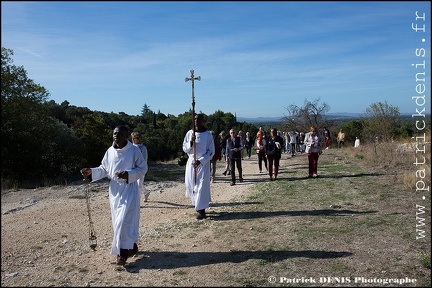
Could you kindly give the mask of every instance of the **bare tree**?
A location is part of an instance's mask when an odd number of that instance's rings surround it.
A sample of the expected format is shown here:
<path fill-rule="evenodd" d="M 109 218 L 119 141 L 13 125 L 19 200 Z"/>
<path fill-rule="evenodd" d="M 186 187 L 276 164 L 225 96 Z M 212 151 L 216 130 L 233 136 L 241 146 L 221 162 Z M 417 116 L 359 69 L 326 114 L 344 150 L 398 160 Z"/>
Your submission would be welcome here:
<path fill-rule="evenodd" d="M 285 127 L 290 130 L 305 131 L 309 131 L 310 126 L 314 125 L 319 129 L 325 126 L 325 121 L 324 117 L 326 112 L 330 111 L 330 106 L 324 102 L 321 103 L 319 97 L 311 102 L 305 99 L 303 106 L 299 106 L 292 104 L 286 108 L 288 111 L 289 115 L 283 117 Z"/>

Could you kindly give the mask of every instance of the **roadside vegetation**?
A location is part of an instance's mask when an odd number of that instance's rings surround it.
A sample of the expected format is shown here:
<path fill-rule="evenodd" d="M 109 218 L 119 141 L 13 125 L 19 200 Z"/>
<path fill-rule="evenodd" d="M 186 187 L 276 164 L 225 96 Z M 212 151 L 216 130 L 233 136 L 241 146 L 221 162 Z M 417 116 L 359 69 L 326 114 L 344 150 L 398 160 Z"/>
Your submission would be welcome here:
<path fill-rule="evenodd" d="M 199 247 L 211 243 L 222 250 L 231 247 L 229 254 L 224 256 L 228 259 L 236 259 L 236 265 L 225 271 L 229 277 L 220 281 L 228 286 L 259 287 L 279 285 L 298 286 L 358 286 L 429 287 L 431 283 L 430 238 L 430 195 L 426 193 L 426 199 L 422 200 L 421 195 L 415 191 L 415 172 L 417 168 L 412 163 L 413 151 L 398 151 L 398 145 L 378 145 L 376 155 L 373 145 L 365 145 L 360 148 L 350 147 L 326 150 L 319 160 L 319 175 L 317 179 L 306 177 L 307 165 L 305 161 L 283 167 L 277 181 L 257 183 L 249 192 L 232 201 L 232 205 L 219 206 L 208 213 L 212 220 L 201 222 L 173 223 L 156 234 L 148 236 L 151 243 L 152 237 L 175 238 L 192 238 Z M 376 282 L 360 282 L 378 279 L 407 279 L 415 279 L 415 283 L 404 284 L 392 283 L 384 285 Z M 298 278 L 310 278 L 323 282 L 282 284 L 279 277 Z M 175 274 L 177 282 L 181 283 L 191 276 L 184 272 Z M 269 283 L 268 276 L 276 276 L 277 283 Z M 359 282 L 354 284 L 355 277 L 363 277 Z M 212 259 L 216 264 L 223 259 Z M 427 209 L 418 209 L 417 204 Z M 430 155 L 426 158 L 430 164 Z M 430 179 L 425 183 L 430 186 Z"/>
<path fill-rule="evenodd" d="M 96 252 L 88 247 L 88 220 L 81 182 L 73 185 L 34 189 L 18 189 L 2 193 L 2 279 L 2 286 L 86 286 L 103 287 L 122 286 L 145 287 L 343 287 L 431 287 L 430 242 L 430 194 L 416 191 L 417 180 L 416 171 L 430 165 L 430 155 L 426 157 L 426 165 L 412 165 L 416 150 L 402 149 L 397 142 L 390 144 L 362 144 L 358 149 L 348 145 L 340 150 L 332 146 L 319 157 L 318 178 L 308 178 L 306 155 L 283 155 L 282 166 L 277 181 L 268 181 L 266 175 L 258 173 L 256 155 L 243 162 L 248 177 L 243 185 L 236 185 L 234 191 L 229 185 L 229 177 L 221 177 L 212 185 L 214 200 L 209 207 L 207 220 L 197 221 L 189 200 L 184 199 L 184 166 L 178 166 L 175 160 L 151 163 L 151 172 L 146 179 L 148 189 L 152 191 L 151 201 L 142 205 L 142 223 L 139 243 L 140 251 L 124 268 L 110 264 L 111 222 L 107 197 L 108 182 L 93 183 L 90 189 L 92 196 L 91 207 L 98 237 L 98 248 Z M 219 162 L 217 171 L 222 171 L 223 163 Z"/>
<path fill-rule="evenodd" d="M 112 142 L 112 131 L 116 125 L 127 125 L 131 131 L 139 132 L 142 136 L 142 141 L 149 148 L 149 160 L 153 162 L 174 160 L 182 155 L 181 146 L 185 133 L 192 127 L 192 110 L 176 116 L 153 111 L 147 104 L 143 103 L 141 115 L 129 115 L 123 112 L 115 113 L 92 111 L 85 107 L 74 106 L 66 100 L 59 104 L 49 99 L 50 93 L 46 88 L 27 77 L 27 72 L 23 66 L 13 65 L 13 50 L 2 47 L 1 88 L 1 135 L 2 143 L 1 176 L 2 188 L 31 188 L 67 184 L 77 180 L 81 177 L 78 171 L 83 167 L 93 167 L 98 165 L 107 148 Z M 274 127 L 281 131 L 308 132 L 311 125 L 316 125 L 321 132 L 324 126 L 330 129 L 332 139 L 336 138 L 337 131 L 342 128 L 347 134 L 346 144 L 351 145 L 358 136 L 364 144 L 375 143 L 372 151 L 377 155 L 378 146 L 396 141 L 403 144 L 414 137 L 424 133 L 430 137 L 430 116 L 425 118 L 425 131 L 418 131 L 413 120 L 409 117 L 402 117 L 399 113 L 399 109 L 385 102 L 372 103 L 366 110 L 364 116 L 354 119 L 329 120 L 326 115 L 330 108 L 328 104 L 319 99 L 305 100 L 302 106 L 291 105 L 287 107 L 288 116 L 282 117 L 280 123 L 254 123 L 238 122 L 234 113 L 217 110 L 212 115 L 204 115 L 206 127 L 217 135 L 222 130 L 227 131 L 231 128 L 250 132 L 253 137 L 261 125 L 266 132 Z M 358 157 L 366 157 L 361 153 Z"/>

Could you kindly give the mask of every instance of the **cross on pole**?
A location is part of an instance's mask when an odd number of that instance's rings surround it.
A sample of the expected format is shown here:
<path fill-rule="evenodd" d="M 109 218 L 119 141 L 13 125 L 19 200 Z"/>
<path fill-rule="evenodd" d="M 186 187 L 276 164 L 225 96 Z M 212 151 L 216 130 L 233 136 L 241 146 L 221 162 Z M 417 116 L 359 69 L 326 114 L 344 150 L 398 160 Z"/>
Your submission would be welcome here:
<path fill-rule="evenodd" d="M 196 160 L 196 150 L 195 133 L 196 129 L 195 124 L 195 106 L 194 87 L 194 81 L 196 80 L 200 81 L 201 79 L 201 77 L 200 76 L 196 77 L 194 75 L 194 70 L 190 70 L 191 74 L 191 77 L 187 77 L 185 78 L 185 82 L 190 81 L 192 81 L 192 117 L 193 133 L 192 137 L 193 145 L 194 160 L 193 164 L 194 170 L 194 187 L 196 184 L 197 173 L 195 164 Z"/>
<path fill-rule="evenodd" d="M 194 90 L 194 84 L 195 80 L 201 81 L 201 77 L 200 76 L 196 77 L 194 77 L 194 70 L 190 70 L 191 76 L 192 77 L 187 77 L 185 78 L 185 82 L 192 81 L 192 109 L 193 113 L 194 114 L 195 103 Z M 195 116 L 193 115 L 193 117 Z"/>

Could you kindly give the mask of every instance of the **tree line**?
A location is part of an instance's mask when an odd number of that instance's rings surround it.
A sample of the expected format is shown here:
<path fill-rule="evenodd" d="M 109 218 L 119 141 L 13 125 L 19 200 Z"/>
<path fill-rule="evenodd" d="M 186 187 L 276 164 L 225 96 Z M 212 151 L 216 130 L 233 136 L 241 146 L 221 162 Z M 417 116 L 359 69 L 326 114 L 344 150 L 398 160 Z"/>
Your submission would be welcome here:
<path fill-rule="evenodd" d="M 13 187 L 31 185 L 42 185 L 49 183 L 66 182 L 80 178 L 79 171 L 82 167 L 91 167 L 98 166 L 106 150 L 112 143 L 112 131 L 118 125 L 127 125 L 131 132 L 139 132 L 143 143 L 148 147 L 149 161 L 165 161 L 174 159 L 180 156 L 182 152 L 182 145 L 185 134 L 192 126 L 192 110 L 177 116 L 152 111 L 148 105 L 144 103 L 141 115 L 132 116 L 122 112 L 118 113 L 108 113 L 75 106 L 66 101 L 59 104 L 49 98 L 48 90 L 27 77 L 27 72 L 24 67 L 14 65 L 12 57 L 14 51 L 2 47 L 1 88 L 1 125 L 2 147 L 1 171 L 2 187 Z M 259 129 L 252 124 L 237 121 L 235 115 L 218 110 L 210 115 L 204 115 L 207 129 L 216 131 L 216 135 L 223 130 L 234 129 L 255 132 Z"/>
<path fill-rule="evenodd" d="M 49 98 L 50 94 L 47 89 L 28 78 L 27 73 L 23 66 L 14 66 L 12 56 L 14 51 L 2 47 L 1 68 L 1 150 L 1 175 L 2 187 L 31 187 L 53 183 L 66 183 L 80 179 L 79 170 L 83 167 L 91 167 L 98 166 L 106 150 L 112 143 L 112 131 L 118 125 L 127 125 L 131 132 L 139 132 L 143 143 L 148 147 L 149 161 L 167 161 L 177 158 L 181 155 L 184 136 L 192 125 L 192 110 L 187 111 L 177 116 L 153 111 L 144 103 L 141 115 L 129 115 L 122 112 L 118 113 L 97 111 L 93 111 L 85 107 L 77 107 L 65 101 L 59 104 Z M 288 131 L 308 131 L 310 126 L 334 128 L 344 127 L 346 131 L 353 131 L 352 135 L 361 135 L 369 130 L 379 131 L 382 125 L 372 125 L 367 119 L 344 123 L 328 122 L 324 117 L 329 108 L 326 103 L 321 103 L 318 99 L 312 102 L 306 100 L 302 107 L 291 106 L 287 108 L 289 116 L 275 127 L 279 130 Z M 206 129 L 215 131 L 216 136 L 223 130 L 228 131 L 232 128 L 256 135 L 259 128 L 256 124 L 237 121 L 236 116 L 229 112 L 216 110 L 212 115 L 204 115 Z M 379 132 L 387 137 L 405 133 L 410 137 L 414 129 L 398 124 L 398 110 L 384 102 L 371 105 L 371 109 L 378 105 L 388 109 L 383 117 L 391 120 L 386 124 L 391 126 L 390 130 L 387 125 Z M 375 124 L 384 123 L 383 118 L 373 120 Z M 263 128 L 268 131 L 271 127 L 263 123 Z M 290 119 L 297 119 L 294 124 Z"/>

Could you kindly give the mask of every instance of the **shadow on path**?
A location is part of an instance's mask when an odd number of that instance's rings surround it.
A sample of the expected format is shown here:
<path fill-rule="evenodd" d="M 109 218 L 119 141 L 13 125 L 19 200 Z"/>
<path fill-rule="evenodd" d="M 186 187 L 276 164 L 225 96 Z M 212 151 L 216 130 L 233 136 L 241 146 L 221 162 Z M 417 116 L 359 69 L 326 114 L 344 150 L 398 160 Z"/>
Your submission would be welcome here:
<path fill-rule="evenodd" d="M 386 175 L 383 173 L 360 173 L 356 174 L 352 174 L 334 175 L 327 175 L 319 174 L 317 178 L 311 178 L 306 175 L 307 176 L 301 177 L 289 177 L 289 175 L 288 173 L 288 177 L 279 177 L 279 179 L 283 179 L 291 181 L 298 180 L 302 180 L 309 179 L 313 180 L 322 179 L 332 179 L 347 178 L 366 177 L 377 176 L 381 176 Z"/>
<path fill-rule="evenodd" d="M 155 208 L 176 209 L 192 209 L 195 207 L 192 205 L 178 204 L 178 203 L 163 201 L 154 201 L 150 202 L 146 202 L 152 204 L 142 205 L 141 206 L 142 209 L 149 208 Z M 235 206 L 250 205 L 263 204 L 263 202 L 245 202 L 241 201 L 243 202 L 228 202 L 218 203 L 210 202 L 210 207 L 230 207 Z"/>
<path fill-rule="evenodd" d="M 137 273 L 142 269 L 171 269 L 201 266 L 228 262 L 233 263 L 239 263 L 247 261 L 251 259 L 260 259 L 273 262 L 282 261 L 287 259 L 300 257 L 316 259 L 324 259 L 346 257 L 351 256 L 352 252 L 325 251 L 305 250 L 303 251 L 241 251 L 219 252 L 140 252 L 134 257 L 128 259 L 128 263 L 124 268 L 131 273 Z"/>
<path fill-rule="evenodd" d="M 287 216 L 351 216 L 355 214 L 368 214 L 377 213 L 377 211 L 358 211 L 348 210 L 326 209 L 322 209 L 318 210 L 314 210 L 292 211 L 272 211 L 256 212 L 258 211 L 250 212 L 209 212 L 208 216 L 211 220 L 220 221 L 224 220 L 243 219 L 264 218 L 268 217 Z"/>
<path fill-rule="evenodd" d="M 181 208 L 186 209 L 193 208 L 193 206 L 192 205 L 188 205 L 171 202 L 165 201 L 152 201 L 146 203 L 150 203 L 152 204 L 143 205 L 139 206 L 143 209 L 146 208 L 169 208 L 173 209 L 173 208 L 177 209 Z"/>

